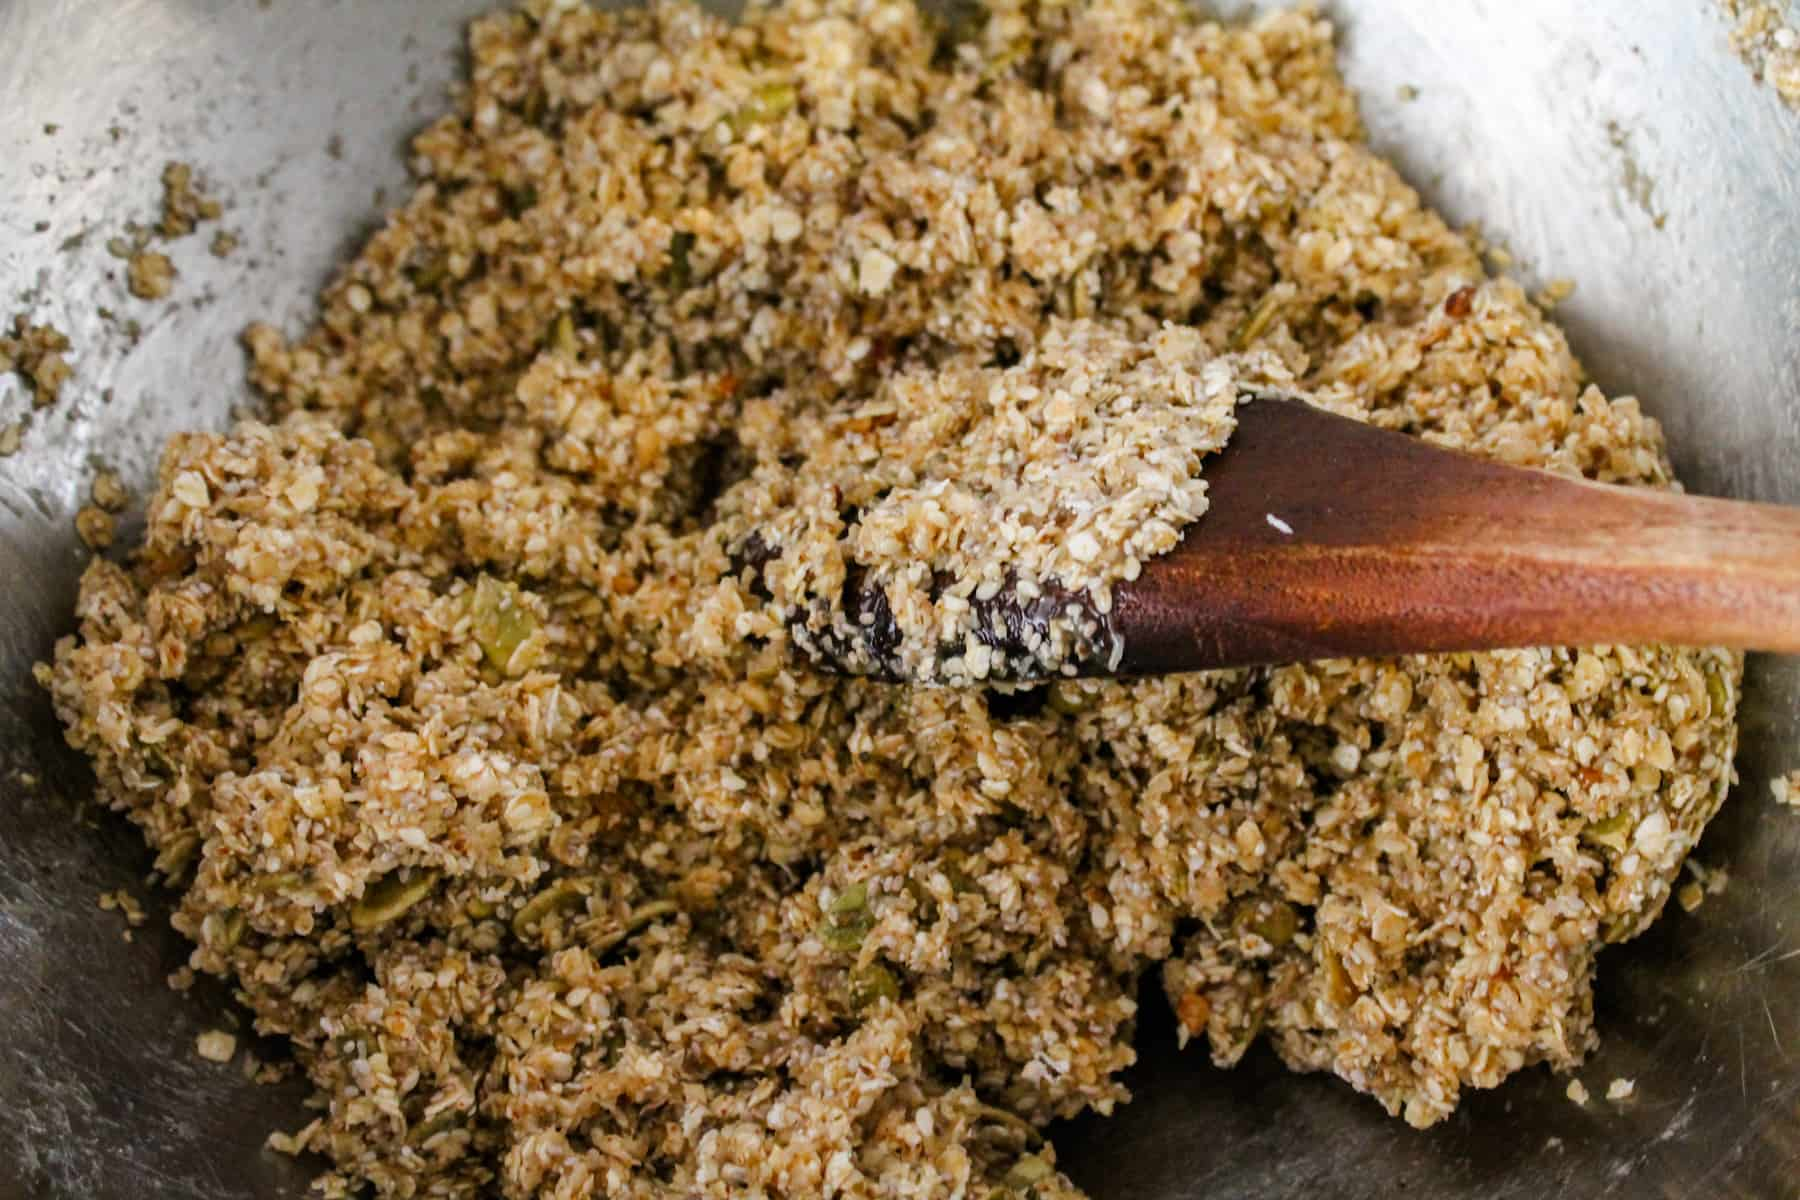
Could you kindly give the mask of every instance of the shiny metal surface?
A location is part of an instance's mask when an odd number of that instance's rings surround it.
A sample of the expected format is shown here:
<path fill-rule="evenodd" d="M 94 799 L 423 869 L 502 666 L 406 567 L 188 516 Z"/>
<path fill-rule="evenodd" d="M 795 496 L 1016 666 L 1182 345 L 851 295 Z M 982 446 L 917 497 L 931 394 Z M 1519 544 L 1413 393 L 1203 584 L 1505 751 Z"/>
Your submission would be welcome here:
<path fill-rule="evenodd" d="M 297 1088 L 255 1088 L 193 1055 L 194 1035 L 230 1018 L 222 996 L 175 996 L 160 981 L 185 955 L 158 899 L 130 944 L 96 893 L 140 883 L 148 861 L 126 828 L 87 807 L 91 780 L 62 742 L 28 671 L 64 629 L 83 556 L 70 522 L 102 460 L 142 494 L 161 439 L 178 428 L 221 425 L 246 398 L 236 332 L 251 315 L 298 323 L 313 289 L 403 183 L 402 139 L 438 107 L 456 66 L 460 24 L 483 0 L 374 0 L 272 4 L 215 0 L 0 0 L 0 316 L 22 309 L 69 332 L 78 374 L 57 408 L 31 416 L 23 451 L 0 468 L 0 1030 L 0 1197 L 300 1197 L 308 1170 L 259 1148 L 265 1130 L 302 1120 Z M 1697 491 L 1796 503 L 1800 490 L 1800 123 L 1729 54 L 1723 21 L 1705 0 L 1342 1 L 1330 5 L 1373 137 L 1444 210 L 1506 242 L 1530 282 L 1568 275 L 1580 288 L 1562 311 L 1577 347 L 1603 386 L 1637 394 L 1667 425 L 1678 467 Z M 1800 1191 L 1800 819 L 1768 801 L 1770 774 L 1800 764 L 1800 663 L 1753 663 L 1738 788 L 1699 856 L 1731 871 L 1732 885 L 1693 915 L 1673 912 L 1642 940 L 1605 956 L 1599 992 L 1603 1048 L 1581 1075 L 1595 1099 L 1583 1110 L 1562 1097 L 1565 1081 L 1529 1071 L 1429 1133 L 1409 1131 L 1333 1080 L 1287 1076 L 1264 1054 L 1226 1075 L 1175 1051 L 1158 1001 L 1140 1034 L 1139 1100 L 1109 1121 L 1080 1121 L 1059 1140 L 1073 1173 L 1100 1197 L 1292 1197 L 1791 1196 Z M 131 301 L 105 239 L 154 214 L 162 163 L 186 159 L 213 182 L 245 247 L 227 261 L 209 257 L 202 234 L 175 247 L 181 278 L 169 304 Z M 30 407 L 11 381 L 0 384 L 0 426 Z M 1636 1098 L 1621 1106 L 1598 1098 L 1618 1075 L 1636 1080 Z M 97 315 L 102 304 L 143 323 L 136 341 Z"/>

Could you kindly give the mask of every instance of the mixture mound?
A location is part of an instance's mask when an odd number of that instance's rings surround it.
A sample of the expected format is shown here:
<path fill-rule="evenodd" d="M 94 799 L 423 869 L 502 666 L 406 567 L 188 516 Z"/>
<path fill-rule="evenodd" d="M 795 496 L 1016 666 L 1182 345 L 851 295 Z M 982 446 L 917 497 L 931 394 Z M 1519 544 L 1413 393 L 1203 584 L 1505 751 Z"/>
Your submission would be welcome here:
<path fill-rule="evenodd" d="M 902 625 L 937 638 L 944 681 L 982 679 L 965 614 L 999 578 L 1105 594 L 1204 512 L 1203 459 L 1229 436 L 1238 387 L 1280 384 L 1332 410 L 1499 460 L 1629 485 L 1672 485 L 1657 424 L 1588 384 L 1557 329 L 1366 147 L 1323 20 L 1304 11 L 1222 26 L 1165 0 L 999 1 L 937 19 L 904 0 L 793 0 L 728 22 L 677 2 L 617 13 L 540 0 L 473 24 L 469 84 L 415 144 L 418 189 L 323 294 L 318 325 L 295 341 L 266 326 L 247 335 L 268 419 L 169 445 L 139 550 L 87 570 L 74 634 L 39 673 L 108 801 L 139 824 L 173 886 L 194 969 L 230 980 L 261 1032 L 287 1039 L 320 1109 L 285 1145 L 323 1156 L 327 1196 L 1075 1196 L 1042 1127 L 1124 1102 L 1139 977 L 1157 968 L 1184 1032 L 1228 1066 L 1261 1036 L 1296 1070 L 1331 1072 L 1421 1127 L 1528 1064 L 1572 1068 L 1591 1047 L 1595 955 L 1651 922 L 1729 782 L 1740 660 L 1721 651 L 1610 647 L 1342 661 L 1131 682 L 1062 679 L 1040 688 L 906 687 L 809 670 L 804 650 L 830 643 L 853 574 L 879 578 Z"/>
<path fill-rule="evenodd" d="M 1174 548 L 1182 528 L 1206 510 L 1206 487 L 1199 470 L 1203 455 L 1222 448 L 1234 426 L 1244 356 L 1216 358 L 1197 329 L 1146 321 L 1051 320 L 1016 367 L 985 366 L 979 350 L 886 380 L 849 417 L 813 428 L 798 463 L 764 468 L 765 484 L 736 492 L 730 520 L 757 522 L 741 540 L 743 562 L 807 659 L 844 671 L 918 683 L 975 684 L 983 680 L 1053 679 L 1088 664 L 1118 665 L 1124 643 L 1104 621 L 1112 606 L 1112 584 L 1136 579 L 1144 560 Z M 1261 381 L 1280 363 L 1263 355 Z"/>

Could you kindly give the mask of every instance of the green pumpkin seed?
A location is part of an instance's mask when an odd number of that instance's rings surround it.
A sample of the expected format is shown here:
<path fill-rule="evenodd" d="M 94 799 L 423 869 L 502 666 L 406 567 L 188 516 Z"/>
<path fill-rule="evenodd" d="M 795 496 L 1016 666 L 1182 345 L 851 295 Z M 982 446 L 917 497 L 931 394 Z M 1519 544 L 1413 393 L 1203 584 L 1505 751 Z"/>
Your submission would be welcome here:
<path fill-rule="evenodd" d="M 431 1117 L 412 1127 L 407 1134 L 407 1143 L 415 1146 L 422 1145 L 438 1135 L 455 1129 L 461 1125 L 463 1114 L 455 1110 L 449 1110 Z"/>
<path fill-rule="evenodd" d="M 415 289 L 424 292 L 434 292 L 449 278 L 449 270 L 442 256 L 435 254 L 428 254 L 410 268 L 409 277 Z"/>
<path fill-rule="evenodd" d="M 1711 703 L 1711 715 L 1716 718 L 1722 718 L 1727 714 L 1729 697 L 1728 688 L 1723 675 L 1717 672 L 1707 672 L 1705 677 L 1708 696 Z"/>
<path fill-rule="evenodd" d="M 1033 1124 L 1018 1114 L 979 1101 L 972 1107 L 977 1117 L 990 1124 L 1003 1126 L 1024 1138 L 1028 1144 L 1036 1144 L 1042 1142 L 1042 1135 Z"/>
<path fill-rule="evenodd" d="M 554 346 L 557 352 L 565 357 L 573 359 L 579 356 L 580 347 L 576 334 L 572 315 L 567 310 L 558 316 L 554 326 Z"/>
<path fill-rule="evenodd" d="M 1243 349 L 1264 333 L 1280 311 L 1280 297 L 1272 291 L 1265 295 L 1245 320 L 1232 334 L 1230 345 L 1233 350 Z"/>
<path fill-rule="evenodd" d="M 831 950 L 841 953 L 857 951 L 874 924 L 874 919 L 868 908 L 868 892 L 866 884 L 859 882 L 847 886 L 833 901 L 827 911 L 827 917 L 817 930 L 819 938 Z"/>
<path fill-rule="evenodd" d="M 632 910 L 624 922 L 618 929 L 594 939 L 589 945 L 593 953 L 602 954 L 618 946 L 635 934 L 655 922 L 679 911 L 679 905 L 671 900 L 663 899 L 648 902 Z"/>
<path fill-rule="evenodd" d="M 846 887 L 833 901 L 829 908 L 830 914 L 835 917 L 847 916 L 867 909 L 868 893 L 866 883 L 856 882 Z"/>
<path fill-rule="evenodd" d="M 763 84 L 756 88 L 748 102 L 729 116 L 727 122 L 735 135 L 740 135 L 756 126 L 775 122 L 783 117 L 794 108 L 797 101 L 797 92 L 793 84 L 785 81 L 775 81 Z"/>
<path fill-rule="evenodd" d="M 1589 844 L 1622 853 L 1628 848 L 1632 824 L 1631 814 L 1622 812 L 1607 818 L 1589 823 L 1581 832 L 1581 839 Z"/>
<path fill-rule="evenodd" d="M 478 580 L 469 600 L 473 634 L 489 665 L 502 672 L 509 670 L 519 648 L 536 630 L 536 617 L 520 601 L 516 584 L 503 583 L 484 574 Z"/>
<path fill-rule="evenodd" d="M 1029 1189 L 1050 1176 L 1055 1171 L 1050 1163 L 1037 1155 L 1027 1154 L 1017 1160 L 1004 1177 L 1003 1182 L 1006 1186 L 1021 1190 Z"/>
<path fill-rule="evenodd" d="M 291 894 L 306 885 L 307 880 L 301 872 L 287 871 L 255 876 L 249 886 L 258 893 L 267 896 L 283 896 Z"/>
<path fill-rule="evenodd" d="M 692 275 L 689 257 L 697 238 L 692 232 L 678 231 L 672 235 L 669 246 L 669 265 L 665 278 L 669 286 L 677 290 L 683 290 L 690 286 Z"/>
<path fill-rule="evenodd" d="M 853 1007 L 859 1011 L 883 999 L 898 1001 L 901 991 L 898 979 L 885 965 L 877 962 L 855 967 L 849 974 L 849 998 Z"/>
<path fill-rule="evenodd" d="M 1240 934 L 1253 933 L 1277 948 L 1290 944 L 1298 930 L 1299 920 L 1297 912 L 1292 905 L 1284 901 L 1248 902 L 1239 908 L 1234 923 Z"/>
<path fill-rule="evenodd" d="M 187 831 L 172 836 L 162 846 L 153 864 L 154 869 L 171 882 L 180 879 L 197 858 L 203 841 L 197 832 Z"/>
<path fill-rule="evenodd" d="M 440 873 L 429 870 L 422 871 L 401 869 L 390 873 L 366 888 L 362 896 L 352 907 L 350 916 L 352 929 L 361 932 L 372 930 L 388 923 L 401 916 L 429 895 L 437 885 Z"/>
<path fill-rule="evenodd" d="M 236 908 L 228 908 L 222 915 L 220 921 L 220 939 L 225 950 L 233 948 L 241 941 L 247 929 L 247 919 L 244 913 Z"/>
<path fill-rule="evenodd" d="M 587 893 L 584 880 L 563 877 L 538 893 L 514 914 L 510 925 L 516 936 L 525 937 L 529 929 L 539 925 L 552 914 L 572 909 L 585 903 Z"/>

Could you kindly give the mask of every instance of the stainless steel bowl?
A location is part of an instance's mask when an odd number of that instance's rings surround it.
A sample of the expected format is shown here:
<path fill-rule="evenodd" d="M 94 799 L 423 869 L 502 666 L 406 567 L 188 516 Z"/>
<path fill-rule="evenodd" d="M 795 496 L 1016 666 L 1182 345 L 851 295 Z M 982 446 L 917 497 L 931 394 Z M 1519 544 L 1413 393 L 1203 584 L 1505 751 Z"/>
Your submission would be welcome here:
<path fill-rule="evenodd" d="M 159 896 L 129 943 L 119 916 L 96 908 L 101 890 L 141 886 L 148 859 L 123 823 L 91 808 L 91 778 L 63 741 L 29 670 L 64 630 L 84 557 L 70 522 L 102 461 L 142 495 L 163 437 L 181 428 L 221 426 L 247 400 L 236 334 L 252 315 L 298 324 L 317 285 L 404 186 L 403 138 L 438 109 L 457 68 L 461 21 L 487 0 L 341 0 L 277 5 L 219 0 L 0 0 L 0 317 L 21 308 L 69 332 L 78 375 L 57 407 L 31 416 L 23 450 L 0 468 L 0 1072 L 0 1197 L 301 1196 L 310 1170 L 260 1148 L 265 1131 L 302 1120 L 298 1087 L 259 1088 L 194 1056 L 194 1036 L 231 1016 L 218 991 L 178 997 L 162 981 L 186 956 Z M 1798 503 L 1800 492 L 1800 122 L 1731 55 L 1725 22 L 1709 0 L 1457 0 L 1343 0 L 1330 6 L 1374 139 L 1442 209 L 1506 242 L 1529 282 L 1567 275 L 1580 287 L 1561 312 L 1578 350 L 1605 388 L 1636 393 L 1665 424 L 1682 477 L 1698 491 Z M 1060 1139 L 1073 1174 L 1099 1197 L 1394 1197 L 1794 1196 L 1800 1188 L 1800 817 L 1769 802 L 1768 779 L 1800 761 L 1800 662 L 1752 663 L 1737 791 L 1698 854 L 1731 874 L 1728 890 L 1603 958 L 1599 1007 L 1604 1046 L 1581 1075 L 1597 1099 L 1580 1109 L 1563 1097 L 1566 1081 L 1530 1070 L 1428 1133 L 1410 1131 L 1334 1080 L 1288 1076 L 1265 1054 L 1226 1074 L 1174 1051 L 1166 1017 L 1146 1020 L 1133 1104 L 1111 1119 L 1078 1122 Z M 197 236 L 177 246 L 177 299 L 152 306 L 130 300 L 104 243 L 128 221 L 152 219 L 164 160 L 189 160 L 217 185 L 244 248 L 218 261 Z M 18 388 L 0 383 L 0 427 L 30 407 Z M 1636 1097 L 1620 1106 L 1598 1099 L 1615 1076 L 1635 1079 Z"/>

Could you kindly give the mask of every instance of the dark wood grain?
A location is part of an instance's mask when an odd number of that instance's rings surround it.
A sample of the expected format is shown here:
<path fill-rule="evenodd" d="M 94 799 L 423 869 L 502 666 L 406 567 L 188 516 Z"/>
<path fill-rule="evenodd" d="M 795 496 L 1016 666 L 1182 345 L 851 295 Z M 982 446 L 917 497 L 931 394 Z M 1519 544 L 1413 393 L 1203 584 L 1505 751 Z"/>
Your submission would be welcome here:
<path fill-rule="evenodd" d="M 1601 485 L 1487 462 L 1280 398 L 1261 398 L 1243 405 L 1232 444 L 1205 467 L 1211 506 L 1172 553 L 1146 563 L 1139 580 L 1119 588 L 1111 623 L 1126 647 L 1117 674 L 1145 674 L 1323 658 L 1554 644 L 1675 643 L 1800 652 L 1800 510 Z"/>

